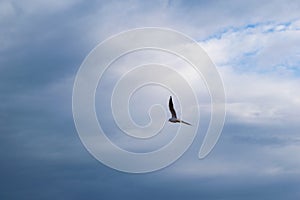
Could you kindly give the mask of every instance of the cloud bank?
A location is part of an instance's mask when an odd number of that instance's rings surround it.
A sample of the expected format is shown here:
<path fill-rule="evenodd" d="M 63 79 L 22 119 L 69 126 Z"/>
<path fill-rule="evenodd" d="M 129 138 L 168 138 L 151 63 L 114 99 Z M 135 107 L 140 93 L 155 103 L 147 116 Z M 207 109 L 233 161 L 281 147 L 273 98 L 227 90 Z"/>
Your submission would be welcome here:
<path fill-rule="evenodd" d="M 0 114 L 1 199 L 18 199 L 26 197 L 33 199 L 97 199 L 101 198 L 126 199 L 169 199 L 294 199 L 300 196 L 299 189 L 299 118 L 300 105 L 299 78 L 300 43 L 299 30 L 299 9 L 300 5 L 298 1 L 253 1 L 249 2 L 235 1 L 148 1 L 62 1 L 4 1 L 0 2 L 0 97 L 1 101 Z M 71 103 L 74 78 L 81 63 L 92 48 L 108 37 L 121 31 L 144 26 L 150 26 L 172 28 L 194 38 L 206 51 L 218 68 L 223 79 L 227 97 L 227 118 L 221 138 L 213 152 L 205 160 L 198 160 L 197 155 L 210 116 L 209 109 L 209 98 L 202 81 L 197 93 L 200 100 L 201 124 L 198 136 L 189 150 L 174 164 L 158 172 L 141 175 L 133 175 L 118 172 L 106 167 L 94 159 L 85 149 L 79 139 L 73 122 Z M 138 149 L 144 145 L 130 146 L 131 142 L 115 137 L 116 142 L 134 150 Z M 137 118 L 142 115 L 141 123 L 147 122 L 148 118 L 137 110 L 132 113 Z M 160 59 L 179 65 L 180 61 L 174 61 L 172 57 L 161 56 Z M 140 96 L 136 95 L 136 102 L 145 98 L 143 91 Z M 146 149 L 154 149 L 157 144 L 147 144 Z M 121 72 L 117 71 L 110 73 L 116 75 Z M 109 115 L 99 113 L 104 118 Z M 166 94 L 159 90 L 158 94 Z"/>

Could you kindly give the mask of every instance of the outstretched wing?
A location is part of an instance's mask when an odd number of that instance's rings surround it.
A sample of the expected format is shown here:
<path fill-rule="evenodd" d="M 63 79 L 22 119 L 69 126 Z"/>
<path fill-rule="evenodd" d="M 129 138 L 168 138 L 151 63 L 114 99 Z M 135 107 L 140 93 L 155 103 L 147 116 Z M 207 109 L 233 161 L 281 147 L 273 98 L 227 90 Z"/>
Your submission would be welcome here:
<path fill-rule="evenodd" d="M 189 123 L 181 120 L 180 122 L 185 124 L 188 125 L 193 126 Z"/>
<path fill-rule="evenodd" d="M 177 118 L 175 109 L 174 109 L 173 105 L 172 96 L 170 96 L 169 103 L 169 109 L 172 115 L 172 118 Z"/>

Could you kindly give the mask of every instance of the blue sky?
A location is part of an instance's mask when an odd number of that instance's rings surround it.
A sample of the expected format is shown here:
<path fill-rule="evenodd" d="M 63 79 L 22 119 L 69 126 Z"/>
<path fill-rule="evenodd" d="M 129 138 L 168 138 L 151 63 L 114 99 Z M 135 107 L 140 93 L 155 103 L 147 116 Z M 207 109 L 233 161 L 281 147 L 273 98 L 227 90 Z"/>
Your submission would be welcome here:
<path fill-rule="evenodd" d="M 299 13 L 300 5 L 298 1 L 151 1 L 88 1 L 78 0 L 54 1 L 50 0 L 40 1 L 31 0 L 23 1 L 0 1 L 0 100 L 0 163 L 0 199 L 184 199 L 296 199 L 300 197 L 300 136 L 299 131 L 300 125 L 300 17 Z M 72 115 L 72 91 L 76 73 L 85 57 L 98 43 L 114 34 L 133 28 L 148 26 L 163 27 L 175 29 L 195 39 L 205 50 L 217 67 L 223 80 L 227 99 L 226 106 L 227 116 L 222 135 L 217 145 L 208 157 L 202 160 L 197 159 L 198 150 L 204 135 L 201 129 L 191 148 L 177 162 L 162 170 L 147 174 L 127 174 L 109 168 L 94 159 L 82 145 L 75 128 Z M 203 127 L 207 126 L 206 119 L 210 118 L 207 109 L 207 97 L 200 92 L 203 117 Z M 141 145 L 121 140 L 112 135 L 113 139 L 125 148 L 139 149 Z M 98 113 L 98 117 L 109 118 L 108 110 L 102 110 L 105 114 Z M 145 143 L 146 149 L 155 147 Z M 143 98 L 145 92 L 134 98 Z M 111 126 L 107 126 L 108 133 Z"/>

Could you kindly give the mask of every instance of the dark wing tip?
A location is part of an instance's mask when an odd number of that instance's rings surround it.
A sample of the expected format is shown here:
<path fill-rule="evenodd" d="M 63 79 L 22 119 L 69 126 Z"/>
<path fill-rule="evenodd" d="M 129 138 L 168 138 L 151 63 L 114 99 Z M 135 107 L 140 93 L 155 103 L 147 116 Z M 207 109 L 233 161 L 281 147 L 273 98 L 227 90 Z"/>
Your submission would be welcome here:
<path fill-rule="evenodd" d="M 174 103 L 172 101 L 172 96 L 170 96 L 169 101 L 169 105 Z"/>
<path fill-rule="evenodd" d="M 169 106 L 171 106 L 172 105 L 173 107 L 172 96 L 170 96 L 169 101 Z"/>
<path fill-rule="evenodd" d="M 172 96 L 170 96 L 169 105 L 169 109 L 172 115 L 172 117 L 177 118 L 175 110 L 173 106 Z"/>

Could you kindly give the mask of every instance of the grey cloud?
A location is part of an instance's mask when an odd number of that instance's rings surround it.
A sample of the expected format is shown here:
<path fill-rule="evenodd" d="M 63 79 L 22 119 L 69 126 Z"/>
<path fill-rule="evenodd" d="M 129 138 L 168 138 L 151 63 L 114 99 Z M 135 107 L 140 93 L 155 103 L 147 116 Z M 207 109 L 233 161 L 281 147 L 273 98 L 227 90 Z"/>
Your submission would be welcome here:
<path fill-rule="evenodd" d="M 197 155 L 204 133 L 201 132 L 189 151 L 173 165 L 155 173 L 136 175 L 121 173 L 106 167 L 97 161 L 85 150 L 78 137 L 73 123 L 71 107 L 72 86 L 77 69 L 88 52 L 99 42 L 114 33 L 139 26 L 165 26 L 179 30 L 198 39 L 205 39 L 227 27 L 272 20 L 285 21 L 298 17 L 299 6 L 297 1 L 254 2 L 250 5 L 240 2 L 204 2 L 150 1 L 145 4 L 139 1 L 126 2 L 110 1 L 89 2 L 77 1 L 56 2 L 48 1 L 41 3 L 30 1 L 23 2 L 11 1 L 4 1 L 0 8 L 6 11 L 0 13 L 1 20 L 0 93 L 0 147 L 1 199 L 100 199 L 164 199 L 168 198 L 177 199 L 294 199 L 300 196 L 299 191 L 298 133 L 299 127 L 294 123 L 286 125 L 283 123 L 273 127 L 269 124 L 249 124 L 242 121 L 228 120 L 220 141 L 207 159 L 197 161 Z M 236 76 L 227 76 L 236 80 L 227 86 L 243 84 Z M 231 98 L 241 90 L 233 88 Z M 282 103 L 288 103 L 287 98 L 282 98 Z M 294 86 L 297 82 L 290 81 L 290 86 Z"/>

